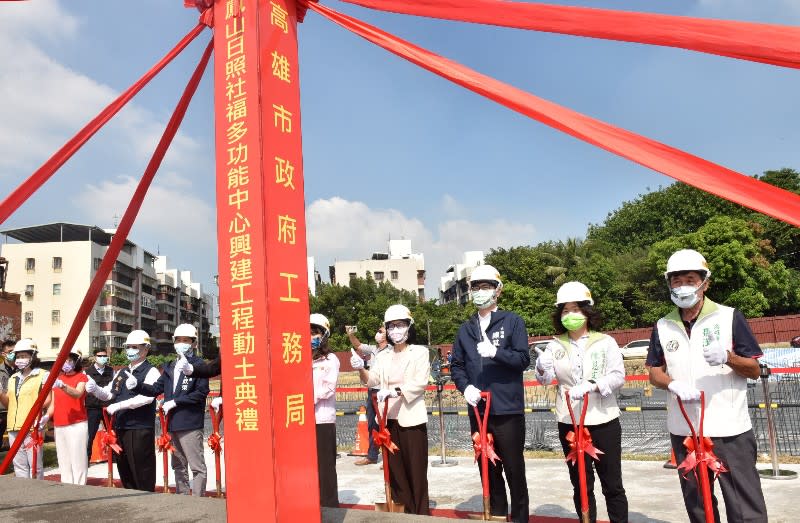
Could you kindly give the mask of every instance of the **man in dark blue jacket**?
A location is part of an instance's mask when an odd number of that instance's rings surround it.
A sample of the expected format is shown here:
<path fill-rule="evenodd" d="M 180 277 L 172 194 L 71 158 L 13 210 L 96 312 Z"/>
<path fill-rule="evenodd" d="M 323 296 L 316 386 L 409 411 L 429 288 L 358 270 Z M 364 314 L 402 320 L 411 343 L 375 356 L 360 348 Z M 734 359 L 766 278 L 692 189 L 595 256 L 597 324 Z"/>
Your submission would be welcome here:
<path fill-rule="evenodd" d="M 480 392 L 491 392 L 491 404 L 487 426 L 494 439 L 494 448 L 500 459 L 496 464 L 489 463 L 490 504 L 492 515 L 502 517 L 504 522 L 509 509 L 503 477 L 504 471 L 511 498 L 511 521 L 525 523 L 529 521 L 529 500 L 523 455 L 525 435 L 523 371 L 530 365 L 527 333 L 524 322 L 516 313 L 498 310 L 497 300 L 502 290 L 502 282 L 496 269 L 489 265 L 480 265 L 473 270 L 470 281 L 472 299 L 479 311 L 460 326 L 452 351 L 451 378 L 470 406 L 469 413 L 471 433 L 478 432 L 473 406 L 477 406 L 482 416 L 485 406 Z"/>
<path fill-rule="evenodd" d="M 156 396 L 164 393 L 163 409 L 168 418 L 168 429 L 175 449 L 172 454 L 171 464 L 174 472 L 177 494 L 190 495 L 189 477 L 187 467 L 192 470 L 191 495 L 204 496 L 206 486 L 207 470 L 204 458 L 204 426 L 206 407 L 206 399 L 209 393 L 209 384 L 206 378 L 187 376 L 181 372 L 175 372 L 175 361 L 166 365 L 160 378 L 152 385 L 141 382 L 135 384 L 135 391 L 146 396 Z M 199 363 L 203 360 L 193 354 L 197 344 L 197 330 L 192 324 L 182 324 L 175 328 L 173 339 L 176 352 L 193 364 Z"/>

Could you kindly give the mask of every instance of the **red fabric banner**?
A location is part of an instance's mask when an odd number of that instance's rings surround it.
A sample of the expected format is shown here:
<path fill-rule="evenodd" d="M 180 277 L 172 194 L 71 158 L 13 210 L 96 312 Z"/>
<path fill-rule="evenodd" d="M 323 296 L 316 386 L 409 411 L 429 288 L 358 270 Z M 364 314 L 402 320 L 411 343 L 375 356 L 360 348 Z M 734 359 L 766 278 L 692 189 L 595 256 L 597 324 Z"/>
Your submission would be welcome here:
<path fill-rule="evenodd" d="M 363 22 L 316 3 L 308 3 L 309 8 L 361 37 L 438 75 L 529 117 L 572 136 L 690 185 L 796 226 L 800 226 L 800 196 L 739 173 L 677 149 L 585 115 L 538 97 L 477 72 L 454 61 L 442 57 Z"/>
<path fill-rule="evenodd" d="M 203 31 L 206 26 L 200 23 L 180 40 L 177 45 L 139 79 L 103 110 L 82 129 L 68 141 L 26 180 L 6 197 L 0 204 L 0 223 L 2 223 L 12 214 L 37 190 L 97 132 L 114 116 L 146 85 Z"/>
<path fill-rule="evenodd" d="M 563 34 L 680 48 L 785 67 L 800 68 L 800 27 L 624 11 L 495 0 L 342 0 L 350 3 L 373 9 L 404 14 Z"/>

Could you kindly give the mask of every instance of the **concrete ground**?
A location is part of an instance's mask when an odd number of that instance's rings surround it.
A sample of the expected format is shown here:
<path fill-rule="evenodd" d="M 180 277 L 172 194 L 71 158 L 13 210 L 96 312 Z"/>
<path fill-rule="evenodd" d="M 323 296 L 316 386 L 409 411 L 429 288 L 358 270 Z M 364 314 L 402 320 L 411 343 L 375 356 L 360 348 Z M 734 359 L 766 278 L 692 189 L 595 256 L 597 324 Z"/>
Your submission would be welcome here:
<path fill-rule="evenodd" d="M 1 478 L 3 495 L 0 499 L 0 521 L 105 521 L 112 512 L 116 520 L 145 521 L 224 521 L 224 501 L 212 499 L 199 500 L 188 497 L 95 487 L 76 487 L 49 482 L 34 482 L 5 476 Z M 662 462 L 624 461 L 623 466 L 623 479 L 628 494 L 631 522 L 686 522 L 676 471 L 662 468 Z M 383 472 L 378 465 L 355 466 L 355 458 L 342 454 L 337 463 L 340 501 L 344 507 L 367 510 L 325 510 L 322 521 L 339 522 L 385 521 L 419 521 L 420 517 L 392 515 L 387 519 L 372 511 L 374 502 L 384 500 Z M 576 519 L 566 466 L 561 459 L 530 459 L 526 461 L 532 522 L 553 523 Z M 453 467 L 430 467 L 428 475 L 430 496 L 434 515 L 452 517 L 463 516 L 465 511 L 479 513 L 482 509 L 480 481 L 477 468 L 471 457 L 450 457 L 458 464 Z M 771 523 L 796 522 L 795 497 L 800 490 L 800 479 L 782 481 L 762 480 Z M 207 488 L 212 493 L 215 489 L 214 460 L 207 448 L 206 461 L 209 467 Z M 608 520 L 598 481 L 596 488 L 599 520 Z M 107 472 L 106 464 L 90 466 L 90 477 L 105 479 Z M 782 469 L 800 471 L 800 465 L 781 465 Z M 159 486 L 162 478 L 160 454 L 157 460 Z M 47 469 L 46 475 L 58 474 L 57 469 Z M 438 462 L 441 458 L 431 457 L 429 462 Z M 174 485 L 170 469 L 170 485 Z M 720 494 L 720 505 L 725 506 Z"/>

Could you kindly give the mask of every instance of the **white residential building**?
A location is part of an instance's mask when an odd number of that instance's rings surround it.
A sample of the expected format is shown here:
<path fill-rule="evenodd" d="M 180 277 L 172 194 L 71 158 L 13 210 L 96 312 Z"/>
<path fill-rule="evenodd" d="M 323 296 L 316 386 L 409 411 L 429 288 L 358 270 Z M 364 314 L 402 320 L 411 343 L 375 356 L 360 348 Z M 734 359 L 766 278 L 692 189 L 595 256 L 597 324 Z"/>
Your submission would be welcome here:
<path fill-rule="evenodd" d="M 331 283 L 347 286 L 352 278 L 366 278 L 368 274 L 378 283 L 385 281 L 400 289 L 409 291 L 417 294 L 420 301 L 425 301 L 425 277 L 424 254 L 412 252 L 411 240 L 390 240 L 388 244 L 389 251 L 372 253 L 372 258 L 358 261 L 338 261 L 329 268 Z"/>
<path fill-rule="evenodd" d="M 22 294 L 22 315 L 21 336 L 32 338 L 38 344 L 42 360 L 53 360 L 64 341 L 91 282 L 108 248 L 115 230 L 104 230 L 94 226 L 63 223 L 54 223 L 3 231 L 6 241 L 0 250 L 0 254 L 9 261 L 6 289 Z M 157 256 L 127 240 L 86 323 L 82 328 L 74 346 L 88 356 L 95 348 L 121 349 L 128 333 L 135 329 L 144 329 L 153 337 L 174 327 L 183 317 L 208 333 L 208 322 L 201 322 L 199 314 L 192 315 L 193 310 L 181 310 L 165 328 L 158 322 L 159 312 L 157 302 L 162 289 L 156 267 Z M 187 303 L 200 312 L 204 307 L 198 284 L 181 285 L 179 281 L 172 286 L 178 304 Z M 21 243 L 8 243 L 9 237 Z M 189 299 L 181 299 L 185 293 Z"/>
<path fill-rule="evenodd" d="M 446 274 L 440 278 L 439 299 L 439 303 L 443 304 L 451 302 L 456 302 L 460 304 L 466 304 L 469 299 L 469 278 L 474 268 L 484 263 L 484 255 L 483 251 L 468 251 L 464 253 L 462 263 L 450 265 L 446 271 Z"/>

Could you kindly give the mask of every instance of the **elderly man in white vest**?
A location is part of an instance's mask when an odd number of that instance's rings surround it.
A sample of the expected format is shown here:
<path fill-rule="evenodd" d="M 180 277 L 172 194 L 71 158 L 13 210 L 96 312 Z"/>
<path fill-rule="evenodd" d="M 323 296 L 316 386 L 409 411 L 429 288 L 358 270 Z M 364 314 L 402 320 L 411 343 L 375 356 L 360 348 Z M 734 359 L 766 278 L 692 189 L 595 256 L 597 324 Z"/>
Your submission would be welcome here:
<path fill-rule="evenodd" d="M 715 303 L 705 296 L 711 272 L 704 257 L 696 250 L 684 249 L 676 252 L 669 258 L 665 275 L 670 291 L 670 297 L 677 308 L 657 321 L 653 329 L 647 360 L 650 382 L 656 387 L 669 390 L 667 423 L 676 460 L 681 463 L 688 453 L 683 441 L 691 432 L 679 409 L 677 398 L 681 399 L 693 425 L 697 428 L 700 420 L 700 392 L 704 391 L 705 405 L 704 436 L 712 438 L 714 452 L 728 470 L 718 476 L 729 522 L 767 522 L 767 512 L 758 473 L 755 467 L 757 451 L 747 404 L 747 378 L 759 378 L 759 359 L 763 354 L 742 313 L 735 309 Z M 694 474 L 690 473 L 685 477 L 681 472 L 679 477 L 689 521 L 701 523 L 705 521 L 702 496 Z M 712 496 L 715 521 L 720 521 L 716 497 Z M 713 489 L 714 475 L 709 473 Z"/>

